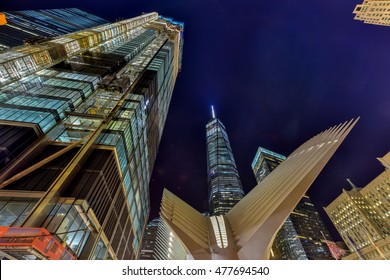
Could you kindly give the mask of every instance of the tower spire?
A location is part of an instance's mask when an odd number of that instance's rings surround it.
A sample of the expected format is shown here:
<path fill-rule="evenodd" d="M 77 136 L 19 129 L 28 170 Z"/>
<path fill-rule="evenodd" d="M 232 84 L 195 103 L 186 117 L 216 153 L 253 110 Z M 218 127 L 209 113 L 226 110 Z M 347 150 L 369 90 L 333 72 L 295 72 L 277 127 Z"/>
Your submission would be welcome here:
<path fill-rule="evenodd" d="M 359 189 L 348 177 L 346 180 L 351 186 L 354 190 L 358 190 Z"/>
<path fill-rule="evenodd" d="M 214 108 L 215 107 L 211 106 L 212 118 L 215 119 L 216 118 Z"/>

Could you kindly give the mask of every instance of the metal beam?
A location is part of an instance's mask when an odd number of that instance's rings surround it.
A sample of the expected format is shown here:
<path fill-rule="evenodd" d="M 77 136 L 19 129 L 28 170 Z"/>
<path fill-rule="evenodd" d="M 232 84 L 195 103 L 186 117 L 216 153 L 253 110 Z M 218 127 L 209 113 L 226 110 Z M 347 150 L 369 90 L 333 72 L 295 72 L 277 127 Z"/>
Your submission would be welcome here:
<path fill-rule="evenodd" d="M 91 136 L 89 135 L 77 141 L 72 143 L 59 151 L 40 161 L 26 169 L 18 173 L 9 179 L 5 181 L 0 184 L 0 190 L 13 182 L 14 182 L 20 179 L 41 167 L 55 159 L 64 154 L 83 142 L 83 141 L 89 137 Z"/>

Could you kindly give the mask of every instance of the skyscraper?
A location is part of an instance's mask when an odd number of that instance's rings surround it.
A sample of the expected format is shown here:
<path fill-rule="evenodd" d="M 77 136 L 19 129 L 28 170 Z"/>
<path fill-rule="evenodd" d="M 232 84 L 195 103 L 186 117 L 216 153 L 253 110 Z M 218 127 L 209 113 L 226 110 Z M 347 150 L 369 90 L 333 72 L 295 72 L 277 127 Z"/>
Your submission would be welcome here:
<path fill-rule="evenodd" d="M 134 259 L 139 257 L 140 244 L 150 209 L 148 186 L 180 64 L 183 24 L 160 18 L 157 13 L 148 13 L 138 17 L 61 36 L 35 45 L 15 47 L 0 53 L 0 248 L 8 258 L 29 259 Z"/>
<path fill-rule="evenodd" d="M 0 50 L 8 48 L 22 45 L 27 41 L 31 43 L 61 35 L 74 32 L 104 24 L 108 24 L 109 22 L 99 17 L 76 8 L 65 8 L 61 9 L 34 10 L 3 12 L 0 16 Z"/>
<path fill-rule="evenodd" d="M 188 250 L 183 243 L 177 236 L 170 228 L 163 218 L 156 218 L 149 222 L 147 228 L 146 228 L 141 250 L 141 255 L 140 259 L 145 260 L 183 260 L 192 259 L 191 255 Z"/>
<path fill-rule="evenodd" d="M 188 250 L 194 259 L 269 259 L 272 243 L 277 232 L 325 165 L 357 122 L 352 120 L 326 130 L 312 138 L 297 149 L 250 192 L 243 198 L 225 215 L 221 215 L 208 217 L 203 215 L 169 191 L 165 189 L 162 197 L 160 216 L 165 222 L 171 231 L 174 232 Z"/>
<path fill-rule="evenodd" d="M 390 15 L 389 11 L 390 7 L 390 0 L 364 0 L 362 4 L 357 4 L 353 12 L 355 15 L 355 20 L 359 20 L 365 23 L 379 25 L 390 26 Z"/>
<path fill-rule="evenodd" d="M 343 259 L 390 259 L 390 160 L 390 152 L 378 160 L 385 166 L 386 170 L 378 176 L 363 188 L 357 188 L 353 183 L 350 191 L 343 189 L 341 194 L 330 204 L 325 209 L 325 210 L 346 244 L 352 253 Z"/>
<path fill-rule="evenodd" d="M 283 162 L 286 158 L 285 156 L 261 147 L 259 147 L 253 160 L 251 165 L 257 182 L 259 183 L 260 182 L 274 170 L 279 164 Z"/>
<path fill-rule="evenodd" d="M 207 123 L 206 128 L 207 152 L 208 183 L 209 187 L 209 210 L 212 215 L 221 215 L 225 214 L 242 198 L 244 194 L 239 176 L 226 130 L 223 124 L 215 115 L 214 109 L 212 106 L 212 119 Z"/>
<path fill-rule="evenodd" d="M 146 227 L 142 242 L 140 255 L 140 259 L 145 260 L 152 260 L 156 259 L 155 256 L 156 244 L 158 227 L 160 218 L 157 218 L 150 221 L 149 222 Z"/>
<path fill-rule="evenodd" d="M 272 249 L 273 258 L 278 259 L 290 260 L 325 259 L 333 259 L 325 241 L 331 239 L 330 235 L 308 195 L 306 193 L 301 199 L 286 221 L 278 232 L 275 238 Z M 286 157 L 265 148 L 259 147 L 252 164 L 252 168 L 258 183 L 265 179 L 276 167 L 286 159 Z"/>

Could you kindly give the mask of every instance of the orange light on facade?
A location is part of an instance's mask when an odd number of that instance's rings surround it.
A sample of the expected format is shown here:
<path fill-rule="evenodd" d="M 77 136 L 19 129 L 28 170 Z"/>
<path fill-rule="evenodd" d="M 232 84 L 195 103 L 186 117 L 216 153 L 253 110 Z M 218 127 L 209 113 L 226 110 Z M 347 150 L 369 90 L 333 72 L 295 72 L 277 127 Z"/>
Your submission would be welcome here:
<path fill-rule="evenodd" d="M 40 254 L 46 258 L 52 260 L 73 260 L 77 258 L 69 251 L 51 234 L 44 228 L 20 227 L 10 227 L 0 226 L 0 249 L 9 248 L 28 248 L 28 250 L 36 250 Z"/>
<path fill-rule="evenodd" d="M 0 26 L 3 25 L 7 24 L 7 20 L 6 19 L 5 14 L 1 13 L 0 14 Z"/>

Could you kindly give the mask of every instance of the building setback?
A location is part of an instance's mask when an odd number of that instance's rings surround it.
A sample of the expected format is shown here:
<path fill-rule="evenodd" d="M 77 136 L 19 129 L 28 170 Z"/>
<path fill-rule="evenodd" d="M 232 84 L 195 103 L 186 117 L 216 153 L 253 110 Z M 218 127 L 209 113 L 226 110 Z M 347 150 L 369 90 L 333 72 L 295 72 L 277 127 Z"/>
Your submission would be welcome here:
<path fill-rule="evenodd" d="M 387 169 L 383 172 L 363 188 L 357 188 L 354 184 L 352 190 L 348 191 L 343 189 L 341 195 L 325 208 L 325 210 L 348 247 L 352 253 L 342 259 L 390 259 L 390 151 L 382 158 L 377 158 Z"/>
<path fill-rule="evenodd" d="M 26 41 L 31 43 L 58 36 L 109 23 L 109 22 L 95 15 L 88 13 L 76 8 L 64 8 L 62 9 L 30 10 L 5 12 L 0 13 L 0 50 L 12 47 L 23 45 Z"/>
<path fill-rule="evenodd" d="M 311 259 L 315 260 L 326 259 L 333 259 L 324 239 L 331 240 L 330 234 L 321 219 L 319 214 L 312 203 L 308 195 L 306 193 L 301 199 L 286 221 L 276 235 L 272 248 L 271 259 L 296 260 L 306 260 Z M 252 168 L 258 183 L 265 179 L 276 167 L 286 159 L 286 157 L 264 148 L 259 147 L 252 164 Z"/>
<path fill-rule="evenodd" d="M 217 117 L 216 119 L 214 109 L 212 106 L 212 119 L 207 123 L 206 128 L 207 154 L 207 163 L 209 194 L 209 207 L 210 215 L 222 215 L 227 213 L 244 195 L 241 182 L 239 176 L 232 151 L 225 127 L 221 121 Z"/>
<path fill-rule="evenodd" d="M 41 43 L 8 49 L 0 53 L 0 250 L 7 258 L 26 259 L 138 259 L 140 250 L 140 245 L 150 210 L 148 186 L 178 72 L 180 68 L 183 24 L 159 17 L 158 13 L 148 13 L 137 17 L 60 36 Z"/>

